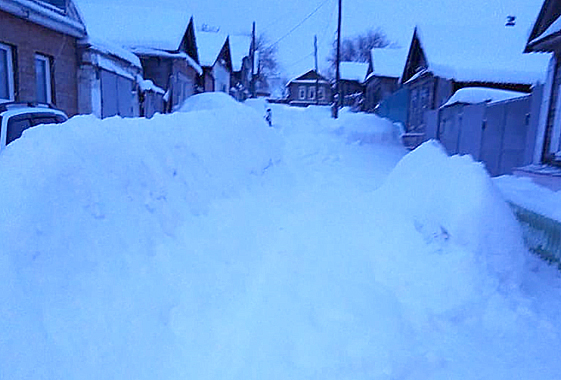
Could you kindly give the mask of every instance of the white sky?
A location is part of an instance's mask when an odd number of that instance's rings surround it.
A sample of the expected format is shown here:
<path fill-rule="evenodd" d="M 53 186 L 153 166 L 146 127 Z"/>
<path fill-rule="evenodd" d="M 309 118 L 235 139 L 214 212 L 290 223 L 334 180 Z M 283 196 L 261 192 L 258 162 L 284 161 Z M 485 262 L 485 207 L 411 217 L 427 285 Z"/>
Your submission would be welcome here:
<path fill-rule="evenodd" d="M 252 20 L 257 22 L 257 33 L 264 32 L 273 43 L 284 36 L 318 7 L 322 5 L 317 12 L 278 44 L 279 58 L 286 75 L 293 76 L 313 68 L 313 39 L 316 34 L 319 40 L 320 70 L 326 66 L 325 59 L 336 33 L 337 9 L 337 0 L 273 0 L 255 1 L 241 0 L 235 1 L 213 0 L 196 1 L 174 0 L 117 0 L 76 0 L 79 5 L 104 7 L 108 13 L 113 5 L 141 7 L 150 13 L 150 8 L 169 9 L 179 13 L 184 13 L 187 20 L 193 14 L 197 25 L 207 24 L 220 27 L 222 31 L 230 33 L 250 33 Z M 489 29 L 495 27 L 504 27 L 506 16 L 511 14 L 517 16 L 517 28 L 528 30 L 534 21 L 542 4 L 542 0 L 429 0 L 425 1 L 401 0 L 382 1 L 366 0 L 343 0 L 343 35 L 353 35 L 371 28 L 379 27 L 393 40 L 407 47 L 414 24 L 450 24 L 457 23 L 470 25 L 484 33 L 488 33 Z M 126 20 L 120 20 L 122 27 L 126 30 Z"/>

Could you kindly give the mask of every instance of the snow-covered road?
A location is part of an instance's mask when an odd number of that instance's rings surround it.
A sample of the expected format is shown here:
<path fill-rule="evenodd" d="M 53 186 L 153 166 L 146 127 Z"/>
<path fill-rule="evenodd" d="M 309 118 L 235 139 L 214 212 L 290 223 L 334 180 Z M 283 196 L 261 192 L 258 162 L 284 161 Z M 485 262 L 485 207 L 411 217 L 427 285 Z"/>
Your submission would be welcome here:
<path fill-rule="evenodd" d="M 63 126 L 48 126 L 29 131 L 0 156 L 0 275 L 0 379 L 410 379 L 557 379 L 561 369 L 561 280 L 559 274 L 525 252 L 517 224 L 482 167 L 466 157 L 447 158 L 436 144 L 429 143 L 408 155 L 400 145 L 393 125 L 372 115 L 342 113 L 340 120 L 331 120 L 329 108 L 299 109 L 273 105 L 273 129 L 263 123 L 264 103 L 255 100 L 241 106 L 222 96 L 208 94 L 192 98 L 182 113 L 142 120 L 75 118 Z"/>

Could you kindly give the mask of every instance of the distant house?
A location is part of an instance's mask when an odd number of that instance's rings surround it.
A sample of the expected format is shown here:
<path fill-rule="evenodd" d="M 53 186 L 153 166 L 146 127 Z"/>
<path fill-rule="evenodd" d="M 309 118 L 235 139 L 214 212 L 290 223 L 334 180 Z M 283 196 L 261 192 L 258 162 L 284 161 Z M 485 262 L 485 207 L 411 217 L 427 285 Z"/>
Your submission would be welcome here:
<path fill-rule="evenodd" d="M 229 94 L 231 85 L 232 59 L 230 49 L 229 36 L 220 32 L 195 31 L 192 18 L 189 24 L 189 30 L 193 30 L 193 33 L 187 33 L 182 44 L 184 51 L 188 53 L 192 58 L 200 64 L 203 72 L 199 79 L 198 86 L 204 92 L 210 92 L 217 91 L 224 92 Z"/>
<path fill-rule="evenodd" d="M 11 101 L 33 101 L 51 103 L 62 109 L 69 115 L 78 114 L 78 62 L 77 41 L 86 36 L 86 28 L 72 0 L 64 1 L 1 0 L 0 5 L 0 102 Z"/>
<path fill-rule="evenodd" d="M 459 89 L 466 87 L 484 87 L 529 93 L 535 83 L 544 82 L 547 60 L 539 56 L 526 56 L 522 54 L 525 29 L 519 26 L 509 27 L 502 25 L 490 28 L 489 33 L 484 33 L 478 28 L 466 29 L 454 24 L 451 28 L 443 26 L 415 28 L 401 79 L 410 92 L 408 112 L 408 119 L 406 125 L 407 132 L 415 134 L 422 137 L 425 132 L 425 111 L 437 109 L 442 105 Z"/>
<path fill-rule="evenodd" d="M 382 101 L 396 92 L 399 87 L 399 83 L 405 64 L 407 51 L 403 49 L 386 48 L 382 49 L 371 49 L 371 71 L 366 79 L 365 90 L 365 100 L 364 109 L 371 112 L 375 110 L 376 106 Z"/>
<path fill-rule="evenodd" d="M 140 100 L 144 98 L 143 89 L 138 85 L 143 81 L 142 74 L 142 68 L 139 58 L 131 52 L 119 46 L 106 41 L 97 41 L 91 38 L 87 38 L 78 41 L 79 73 L 78 79 L 79 112 L 83 114 L 93 114 L 99 118 L 103 118 L 118 115 L 124 117 L 136 117 L 141 115 L 145 116 L 142 109 Z"/>
<path fill-rule="evenodd" d="M 371 70 L 369 63 L 355 62 L 340 62 L 340 89 L 343 102 L 343 106 L 358 106 L 358 103 L 362 103 L 365 90 L 365 82 L 368 75 Z"/>
<path fill-rule="evenodd" d="M 561 83 L 561 0 L 545 0 L 528 38 L 525 49 L 525 53 L 542 52 L 553 53 L 550 60 L 541 108 L 541 115 L 538 127 L 533 160 L 534 164 L 520 170 L 526 174 L 532 177 L 538 182 L 552 187 L 556 190 L 561 190 L 561 97 L 559 91 Z"/>
<path fill-rule="evenodd" d="M 232 64 L 231 87 L 230 92 L 232 96 L 239 100 L 246 100 L 250 95 L 251 71 L 251 61 L 250 57 L 251 41 L 251 37 L 247 36 L 234 35 L 230 35 L 229 39 Z"/>
<path fill-rule="evenodd" d="M 300 106 L 319 105 L 330 105 L 332 96 L 331 89 L 331 85 L 329 81 L 314 70 L 310 70 L 304 74 L 292 80 L 287 84 L 288 90 L 288 101 L 290 105 Z"/>

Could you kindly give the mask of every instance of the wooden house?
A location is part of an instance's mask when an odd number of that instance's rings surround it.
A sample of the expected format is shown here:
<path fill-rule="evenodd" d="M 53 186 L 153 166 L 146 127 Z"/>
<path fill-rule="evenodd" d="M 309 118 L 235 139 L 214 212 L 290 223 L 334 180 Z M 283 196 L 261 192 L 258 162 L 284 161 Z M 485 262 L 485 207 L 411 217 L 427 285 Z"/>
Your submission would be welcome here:
<path fill-rule="evenodd" d="M 522 55 L 525 30 L 524 26 L 507 27 L 503 25 L 491 26 L 486 34 L 479 28 L 468 29 L 456 25 L 448 27 L 444 26 L 415 28 L 400 81 L 410 90 L 409 96 L 408 117 L 406 125 L 407 132 L 422 136 L 425 132 L 425 111 L 437 109 L 447 101 L 458 89 L 466 87 L 485 87 L 530 93 L 533 84 L 544 81 L 547 62 L 543 57 Z"/>
<path fill-rule="evenodd" d="M 356 62 L 340 62 L 340 90 L 343 101 L 343 106 L 353 106 L 357 107 L 362 104 L 365 90 L 365 82 L 368 75 L 372 70 L 370 63 Z"/>
<path fill-rule="evenodd" d="M 78 113 L 78 62 L 77 41 L 86 36 L 86 27 L 73 1 L 39 0 L 35 1 L 13 0 L 1 0 L 0 5 L 0 102 L 9 101 L 32 101 L 52 103 L 70 115 Z"/>
<path fill-rule="evenodd" d="M 549 64 L 546 83 L 545 84 L 539 124 L 537 130 L 533 161 L 533 165 L 520 169 L 520 173 L 531 176 L 535 181 L 561 191 L 561 97 L 559 93 L 559 88 L 561 84 L 561 0 L 545 0 L 528 38 L 524 51 L 532 55 L 536 52 L 552 53 Z"/>
<path fill-rule="evenodd" d="M 202 74 L 199 78 L 198 82 L 199 90 L 203 92 L 208 92 L 219 91 L 229 94 L 231 86 L 232 62 L 232 58 L 230 49 L 229 36 L 219 32 L 203 31 L 195 30 L 192 17 L 189 26 L 189 32 L 185 37 L 181 45 L 184 51 L 194 60 L 199 63 L 202 69 Z"/>
<path fill-rule="evenodd" d="M 240 35 L 230 35 L 229 40 L 232 63 L 231 85 L 230 94 L 238 100 L 242 101 L 250 97 L 251 71 L 251 60 L 250 56 L 251 44 L 251 37 Z"/>
<path fill-rule="evenodd" d="M 403 49 L 384 48 L 382 49 L 372 49 L 371 54 L 369 74 L 366 79 L 365 88 L 364 110 L 373 112 L 379 103 L 397 91 L 399 87 L 399 83 L 405 63 L 407 50 Z"/>
<path fill-rule="evenodd" d="M 331 83 L 324 77 L 319 74 L 314 70 L 310 70 L 304 74 L 292 80 L 287 84 L 288 90 L 288 104 L 298 106 L 321 105 L 330 105 L 332 101 Z"/>

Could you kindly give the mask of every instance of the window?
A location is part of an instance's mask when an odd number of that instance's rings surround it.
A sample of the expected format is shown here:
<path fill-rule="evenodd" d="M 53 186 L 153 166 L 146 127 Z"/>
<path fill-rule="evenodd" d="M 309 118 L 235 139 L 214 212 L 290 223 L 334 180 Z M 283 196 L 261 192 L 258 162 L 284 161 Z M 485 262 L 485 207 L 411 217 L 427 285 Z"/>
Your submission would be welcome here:
<path fill-rule="evenodd" d="M 305 100 L 306 98 L 306 87 L 304 86 L 299 86 L 298 90 L 299 92 L 299 99 L 301 100 Z"/>
<path fill-rule="evenodd" d="M 51 103 L 52 99 L 51 72 L 51 66 L 50 59 L 45 56 L 37 54 L 35 57 L 36 88 L 36 101 L 43 103 Z"/>
<path fill-rule="evenodd" d="M 0 101 L 9 101 L 14 100 L 13 70 L 12 65 L 12 51 L 10 47 L 4 44 L 0 44 Z"/>
<path fill-rule="evenodd" d="M 31 120 L 29 115 L 20 115 L 22 116 L 17 116 L 9 119 L 7 125 L 6 145 L 10 143 L 21 136 L 24 131 L 32 126 Z"/>
<path fill-rule="evenodd" d="M 323 87 L 319 87 L 318 90 L 318 99 L 321 101 L 325 100 L 325 89 Z"/>
<path fill-rule="evenodd" d="M 315 100 L 316 98 L 316 91 L 315 87 L 311 86 L 308 89 L 308 98 L 311 100 Z"/>

